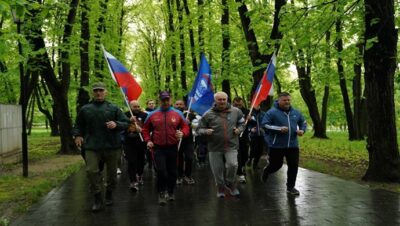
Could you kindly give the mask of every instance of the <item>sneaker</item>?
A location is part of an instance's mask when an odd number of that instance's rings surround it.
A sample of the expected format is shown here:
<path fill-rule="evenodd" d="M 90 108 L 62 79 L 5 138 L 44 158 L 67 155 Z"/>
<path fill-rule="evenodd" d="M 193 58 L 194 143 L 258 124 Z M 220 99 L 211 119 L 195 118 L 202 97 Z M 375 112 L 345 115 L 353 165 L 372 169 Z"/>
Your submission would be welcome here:
<path fill-rule="evenodd" d="M 105 203 L 108 207 L 109 206 L 113 204 L 112 191 L 107 190 L 105 196 Z"/>
<path fill-rule="evenodd" d="M 246 179 L 244 175 L 239 175 L 238 179 L 239 183 L 245 184 L 246 183 Z"/>
<path fill-rule="evenodd" d="M 288 194 L 298 196 L 300 195 L 300 192 L 295 188 L 288 188 L 287 191 Z"/>
<path fill-rule="evenodd" d="M 168 193 L 168 201 L 175 201 L 175 197 L 174 193 Z"/>
<path fill-rule="evenodd" d="M 144 183 L 143 176 L 137 176 L 137 180 L 139 185 L 144 185 Z"/>
<path fill-rule="evenodd" d="M 139 184 L 136 182 L 131 182 L 129 186 L 129 189 L 134 192 L 140 191 L 139 190 Z"/>
<path fill-rule="evenodd" d="M 122 170 L 121 172 L 120 168 L 117 168 L 117 173 L 118 175 L 122 174 Z"/>
<path fill-rule="evenodd" d="M 218 186 L 217 197 L 218 198 L 224 198 L 225 196 L 225 188 L 222 186 Z"/>
<path fill-rule="evenodd" d="M 93 212 L 97 212 L 101 210 L 103 205 L 103 201 L 102 198 L 101 193 L 96 193 L 94 197 L 95 199 L 93 204 L 92 209 Z"/>
<path fill-rule="evenodd" d="M 160 206 L 165 206 L 167 202 L 166 192 L 165 194 L 165 192 L 161 192 L 159 193 L 159 197 L 158 201 Z"/>
<path fill-rule="evenodd" d="M 191 185 L 195 184 L 195 182 L 193 178 L 191 177 L 186 177 L 185 175 L 184 180 L 186 183 L 186 184 Z"/>
<path fill-rule="evenodd" d="M 183 183 L 183 179 L 182 178 L 178 178 L 176 181 L 177 186 L 178 185 L 181 185 Z"/>
<path fill-rule="evenodd" d="M 232 184 L 228 185 L 228 183 L 225 187 L 228 192 L 229 192 L 231 196 L 239 196 L 240 194 L 240 193 L 236 186 Z"/>
<path fill-rule="evenodd" d="M 264 167 L 262 173 L 261 178 L 261 182 L 265 183 L 267 181 L 269 174 L 266 169 L 267 169 L 267 167 L 268 165 Z"/>

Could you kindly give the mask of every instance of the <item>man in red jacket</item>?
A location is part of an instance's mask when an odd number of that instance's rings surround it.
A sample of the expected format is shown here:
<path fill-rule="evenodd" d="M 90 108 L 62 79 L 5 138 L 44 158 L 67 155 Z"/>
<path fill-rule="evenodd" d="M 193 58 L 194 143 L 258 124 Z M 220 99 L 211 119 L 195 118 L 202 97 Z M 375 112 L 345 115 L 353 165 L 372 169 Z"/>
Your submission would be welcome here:
<path fill-rule="evenodd" d="M 153 150 L 153 156 L 157 173 L 157 190 L 159 193 L 159 203 L 162 207 L 166 204 L 167 200 L 173 201 L 175 199 L 174 192 L 177 176 L 177 161 L 178 145 L 180 138 L 189 136 L 189 127 L 181 112 L 171 107 L 171 100 L 170 95 L 167 91 L 160 92 L 160 107 L 149 114 L 145 121 L 144 126 L 142 131 L 144 139 L 149 149 Z"/>

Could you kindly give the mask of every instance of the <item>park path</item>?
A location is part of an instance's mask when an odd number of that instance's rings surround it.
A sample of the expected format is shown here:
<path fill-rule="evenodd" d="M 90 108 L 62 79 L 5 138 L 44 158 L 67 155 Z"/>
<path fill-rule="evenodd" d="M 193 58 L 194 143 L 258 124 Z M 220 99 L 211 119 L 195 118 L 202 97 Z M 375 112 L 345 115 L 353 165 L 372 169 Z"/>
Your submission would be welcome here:
<path fill-rule="evenodd" d="M 66 180 L 62 186 L 52 191 L 24 215 L 15 221 L 12 225 L 41 226 L 46 225 L 77 225 L 110 226 L 114 225 L 163 226 L 178 226 L 217 225 L 221 226 L 244 225 L 372 225 L 400 225 L 400 194 L 381 190 L 374 190 L 356 183 L 347 181 L 331 176 L 304 169 L 299 169 L 297 187 L 301 194 L 298 198 L 286 194 L 286 166 L 271 176 L 266 184 L 262 184 L 259 179 L 261 170 L 255 171 L 247 168 L 247 184 L 240 185 L 240 198 L 227 197 L 223 199 L 217 199 L 211 172 L 208 166 L 204 168 L 196 168 L 194 172 L 195 185 L 179 185 L 176 190 L 176 201 L 169 203 L 163 207 L 158 206 L 154 182 L 154 176 L 151 170 L 145 171 L 145 184 L 137 194 L 129 192 L 126 172 L 118 176 L 118 184 L 114 196 L 114 205 L 98 213 L 91 213 L 92 198 L 88 193 L 87 180 L 83 169 Z"/>

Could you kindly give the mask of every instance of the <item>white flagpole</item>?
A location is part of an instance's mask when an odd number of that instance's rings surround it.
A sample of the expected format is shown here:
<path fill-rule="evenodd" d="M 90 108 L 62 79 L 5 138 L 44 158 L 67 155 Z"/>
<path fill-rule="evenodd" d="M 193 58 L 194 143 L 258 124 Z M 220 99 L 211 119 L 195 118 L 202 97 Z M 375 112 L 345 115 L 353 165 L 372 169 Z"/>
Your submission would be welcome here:
<path fill-rule="evenodd" d="M 194 97 L 191 97 L 191 98 L 187 112 L 186 119 L 187 121 L 188 119 L 188 118 L 190 111 L 192 103 L 192 98 Z M 182 139 L 181 137 L 179 140 L 178 147 L 178 152 L 181 146 L 182 140 Z"/>
<path fill-rule="evenodd" d="M 105 53 L 106 53 L 105 49 L 103 45 L 101 45 L 103 52 L 103 54 L 107 63 L 110 73 L 114 80 L 117 82 L 115 77 L 114 76 L 112 69 L 108 61 L 107 57 Z M 133 113 L 129 104 L 126 96 L 121 87 L 119 87 L 121 93 L 124 99 L 124 101 L 128 108 L 131 115 L 131 117 L 133 117 Z M 142 142 L 144 141 L 144 140 L 140 132 L 139 131 L 139 136 Z M 135 120 L 135 126 L 138 127 L 138 126 Z"/>

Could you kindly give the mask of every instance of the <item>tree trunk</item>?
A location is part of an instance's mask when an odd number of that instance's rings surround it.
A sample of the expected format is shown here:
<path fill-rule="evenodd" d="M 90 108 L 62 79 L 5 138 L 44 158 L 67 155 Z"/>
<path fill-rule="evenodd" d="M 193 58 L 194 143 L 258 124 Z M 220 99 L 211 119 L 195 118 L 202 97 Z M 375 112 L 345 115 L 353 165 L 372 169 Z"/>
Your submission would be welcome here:
<path fill-rule="evenodd" d="M 263 65 L 267 65 L 270 61 L 272 54 L 268 55 L 264 55 L 260 53 L 258 44 L 256 36 L 254 31 L 251 27 L 251 20 L 249 16 L 249 11 L 246 5 L 243 0 L 236 0 L 236 2 L 240 4 L 238 10 L 244 34 L 246 39 L 248 52 L 251 61 L 254 68 L 252 75 L 253 79 L 253 84 L 250 95 L 251 96 L 253 95 L 263 75 L 265 68 Z M 273 48 L 272 46 L 268 49 L 275 49 L 277 54 L 280 46 L 279 41 L 283 36 L 279 29 L 280 22 L 279 15 L 280 9 L 286 4 L 286 0 L 275 0 L 275 6 L 274 19 L 272 31 L 270 37 L 272 40 L 276 40 Z M 281 90 L 279 81 L 274 83 L 278 86 L 274 88 L 277 90 Z M 273 80 L 278 81 L 277 75 Z M 273 102 L 270 99 L 269 102 Z"/>
<path fill-rule="evenodd" d="M 27 135 L 31 135 L 33 123 L 34 116 L 35 102 L 35 97 L 32 95 L 30 99 L 29 105 L 28 105 L 26 117 L 27 117 L 26 123 L 27 121 Z"/>
<path fill-rule="evenodd" d="M 198 5 L 198 41 L 199 45 L 200 53 L 205 53 L 204 44 L 204 34 L 203 36 L 204 28 L 204 0 L 199 0 L 197 1 Z"/>
<path fill-rule="evenodd" d="M 87 0 L 81 0 L 81 29 L 80 52 L 80 64 L 81 68 L 80 85 L 77 98 L 77 105 L 76 109 L 77 113 L 78 113 L 82 106 L 88 103 L 90 99 L 90 95 L 87 88 L 89 85 L 90 63 L 89 58 L 89 53 L 90 31 L 89 20 L 88 15 L 89 9 Z"/>
<path fill-rule="evenodd" d="M 311 78 L 311 60 L 309 56 L 305 57 L 303 51 L 299 49 L 299 53 L 296 62 L 296 67 L 299 78 L 300 93 L 308 108 L 310 117 L 311 117 L 313 124 L 314 133 L 313 137 L 322 138 L 327 138 L 326 133 L 326 129 L 323 124 L 319 113 L 317 101 L 316 102 L 315 90 L 312 85 Z"/>
<path fill-rule="evenodd" d="M 59 124 L 61 143 L 60 153 L 65 154 L 75 153 L 75 146 L 71 135 L 72 123 L 69 113 L 68 100 L 68 93 L 70 82 L 70 64 L 68 43 L 72 33 L 72 27 L 75 22 L 77 8 L 79 1 L 77 0 L 71 0 L 66 23 L 64 27 L 64 33 L 62 39 L 62 43 L 60 56 L 61 66 L 61 72 L 60 79 L 56 76 L 50 62 L 50 59 L 46 50 L 45 44 L 42 33 L 41 26 L 37 26 L 41 23 L 35 20 L 39 18 L 35 16 L 39 12 L 34 9 L 31 10 L 31 19 L 37 24 L 31 30 L 31 35 L 27 35 L 27 39 L 33 47 L 33 51 L 41 51 L 33 59 L 38 67 L 42 75 L 45 80 L 51 94 L 55 107 L 53 113 L 57 115 L 57 120 Z"/>
<path fill-rule="evenodd" d="M 101 48 L 102 35 L 106 33 L 105 19 L 105 15 L 107 15 L 108 4 L 108 0 L 100 0 L 99 2 L 100 6 L 100 10 L 101 12 L 98 19 L 97 24 L 97 31 L 94 38 L 95 40 L 95 50 L 94 63 L 94 67 L 95 77 L 100 79 L 101 80 L 103 79 L 104 75 L 103 76 L 104 59 L 103 54 Z"/>
<path fill-rule="evenodd" d="M 345 112 L 346 119 L 348 127 L 348 130 L 349 140 L 355 140 L 356 138 L 354 127 L 353 119 L 353 115 L 350 102 L 349 95 L 347 89 L 346 79 L 345 77 L 342 57 L 341 56 L 343 49 L 343 40 L 341 37 L 341 20 L 342 19 L 338 18 L 335 23 L 336 27 L 337 40 L 335 44 L 336 49 L 338 54 L 337 65 L 338 72 L 339 78 L 339 83 L 343 100 Z"/>
<path fill-rule="evenodd" d="M 169 51 L 171 67 L 172 71 L 169 72 L 171 73 L 167 73 L 165 81 L 165 88 L 166 90 L 170 90 L 170 85 L 172 76 L 174 78 L 176 77 L 174 76 L 177 71 L 176 57 L 175 50 L 176 42 L 174 41 L 175 29 L 174 23 L 173 20 L 173 8 L 174 10 L 173 4 L 173 0 L 167 0 L 168 14 L 168 24 L 167 39 L 169 39 L 170 46 Z"/>
<path fill-rule="evenodd" d="M 364 59 L 365 74 L 364 77 L 365 81 L 368 117 L 368 132 L 367 147 L 369 154 L 369 166 L 363 178 L 364 180 L 394 182 L 400 182 L 400 162 L 397 138 L 394 98 L 394 76 L 396 68 L 397 45 L 398 35 L 395 27 L 394 8 L 394 1 L 384 0 L 380 1 L 370 0 L 365 0 L 365 41 L 371 46 L 365 50 Z M 368 43 L 372 39 L 376 39 L 377 42 Z"/>
<path fill-rule="evenodd" d="M 321 118 L 321 126 L 323 131 L 326 131 L 327 125 L 326 127 L 327 119 L 328 105 L 330 90 L 329 80 L 325 82 L 323 100 L 322 98 Z M 325 66 L 327 73 L 330 73 L 331 61 L 330 41 L 331 35 L 330 31 L 329 30 L 326 34 L 326 39 L 325 39 L 327 47 L 326 54 L 326 59 Z"/>
<path fill-rule="evenodd" d="M 51 136 L 57 136 L 59 135 L 58 124 L 56 120 L 52 116 L 49 110 L 44 108 L 45 104 L 46 101 L 44 96 L 40 90 L 40 88 L 38 85 L 34 91 L 34 94 L 37 100 L 37 103 L 39 111 L 44 114 L 47 120 L 45 121 L 50 123 Z"/>
<path fill-rule="evenodd" d="M 180 78 L 181 86 L 184 92 L 185 93 L 186 93 L 188 89 L 187 85 L 186 76 L 186 62 L 185 57 L 186 59 L 185 50 L 184 32 L 183 15 L 183 9 L 180 3 L 180 0 L 176 0 L 176 3 L 178 11 L 178 24 L 180 47 L 180 66 L 181 64 Z"/>
<path fill-rule="evenodd" d="M 362 74 L 362 65 L 361 61 L 357 59 L 356 62 L 353 67 L 354 70 L 353 87 L 352 86 L 353 93 L 354 125 L 355 139 L 358 140 L 363 140 L 364 138 L 363 127 L 362 122 L 363 114 L 365 114 L 364 109 L 362 105 L 363 96 L 362 95 L 362 80 L 361 82 Z M 358 48 L 358 52 L 357 56 L 362 57 L 363 53 L 364 46 L 361 42 L 357 44 Z"/>
<path fill-rule="evenodd" d="M 191 17 L 189 8 L 187 0 L 183 0 L 184 7 L 186 16 L 189 18 L 189 27 L 188 25 L 189 32 L 189 36 L 191 52 L 192 64 L 192 68 L 193 72 L 197 72 L 197 61 L 195 47 L 194 36 L 193 25 L 193 21 Z"/>
<path fill-rule="evenodd" d="M 222 40 L 222 47 L 223 47 L 221 56 L 222 60 L 222 62 L 221 75 L 223 79 L 222 84 L 222 91 L 228 94 L 228 100 L 232 99 L 231 98 L 231 94 L 229 78 L 230 74 L 230 40 L 229 19 L 229 6 L 227 0 L 222 0 L 223 13 L 221 17 Z"/>

